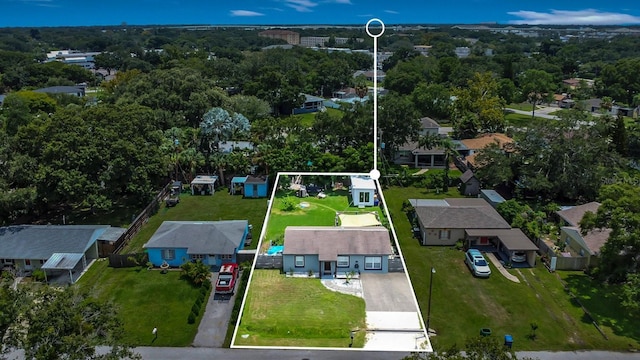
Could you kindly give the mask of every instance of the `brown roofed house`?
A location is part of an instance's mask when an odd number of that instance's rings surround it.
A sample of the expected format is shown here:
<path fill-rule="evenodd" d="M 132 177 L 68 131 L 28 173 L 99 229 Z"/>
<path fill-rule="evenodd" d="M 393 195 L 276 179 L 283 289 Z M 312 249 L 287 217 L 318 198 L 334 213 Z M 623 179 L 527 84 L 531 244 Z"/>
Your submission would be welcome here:
<path fill-rule="evenodd" d="M 394 253 L 388 228 L 382 227 L 359 227 L 355 228 L 323 226 L 288 226 L 285 230 L 283 256 L 283 270 L 288 273 L 311 273 L 323 276 L 333 276 L 337 273 L 360 272 L 371 272 L 384 273 L 388 271 L 388 257 Z"/>

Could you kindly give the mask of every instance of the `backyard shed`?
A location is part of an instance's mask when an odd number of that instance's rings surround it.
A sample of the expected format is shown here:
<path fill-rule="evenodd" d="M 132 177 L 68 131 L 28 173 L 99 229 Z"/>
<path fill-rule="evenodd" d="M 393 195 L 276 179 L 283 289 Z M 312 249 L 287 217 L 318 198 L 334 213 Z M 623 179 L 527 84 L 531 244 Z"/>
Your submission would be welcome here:
<path fill-rule="evenodd" d="M 236 192 L 241 192 L 239 193 L 244 194 L 244 185 L 247 178 L 247 176 L 242 176 L 244 177 L 233 177 L 231 181 L 230 192 L 231 196 L 236 194 Z"/>
<path fill-rule="evenodd" d="M 354 206 L 372 206 L 376 205 L 377 200 L 376 195 L 376 186 L 374 180 L 368 176 L 362 175 L 357 176 L 350 176 L 351 186 L 351 191 L 352 199 Z"/>
<path fill-rule="evenodd" d="M 199 175 L 191 181 L 191 191 L 192 195 L 213 195 L 215 191 L 215 184 L 218 179 L 218 176 L 203 175 Z"/>
<path fill-rule="evenodd" d="M 480 191 L 480 182 L 475 176 L 472 170 L 466 170 L 460 177 L 461 184 L 460 185 L 460 190 L 463 195 L 468 196 L 477 196 Z"/>
<path fill-rule="evenodd" d="M 266 176 L 254 176 L 248 175 L 244 183 L 244 197 L 260 198 L 268 196 L 268 180 Z"/>

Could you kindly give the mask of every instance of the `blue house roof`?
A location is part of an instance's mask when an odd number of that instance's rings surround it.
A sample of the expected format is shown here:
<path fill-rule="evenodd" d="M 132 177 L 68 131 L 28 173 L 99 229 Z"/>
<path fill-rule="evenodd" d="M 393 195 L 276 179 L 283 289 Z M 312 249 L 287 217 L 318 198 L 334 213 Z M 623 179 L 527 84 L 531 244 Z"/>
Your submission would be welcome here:
<path fill-rule="evenodd" d="M 95 243 L 99 236 L 103 234 L 110 225 L 19 225 L 0 228 L 0 258 L 17 259 L 48 259 L 55 253 L 84 253 Z"/>
<path fill-rule="evenodd" d="M 231 181 L 231 183 L 244 183 L 246 181 L 247 177 L 246 176 L 244 177 L 233 177 Z"/>
<path fill-rule="evenodd" d="M 188 254 L 233 254 L 244 239 L 244 235 L 248 225 L 248 220 L 229 220 L 227 221 L 167 221 L 163 222 L 143 248 L 186 248 Z"/>

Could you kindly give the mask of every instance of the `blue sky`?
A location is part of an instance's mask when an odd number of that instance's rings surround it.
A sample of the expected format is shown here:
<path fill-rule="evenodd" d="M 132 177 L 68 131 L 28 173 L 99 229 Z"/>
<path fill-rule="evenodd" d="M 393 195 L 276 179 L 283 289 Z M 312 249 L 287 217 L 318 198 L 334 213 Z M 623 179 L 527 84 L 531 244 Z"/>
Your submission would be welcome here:
<path fill-rule="evenodd" d="M 569 1 L 545 0 L 378 0 L 113 0 L 109 1 L 91 0 L 0 0 L 0 27 L 27 26 L 70 26 L 119 25 L 124 22 L 133 25 L 166 24 L 210 24 L 214 25 L 249 24 L 364 24 L 371 18 L 379 18 L 386 24 L 463 24 L 487 22 L 497 22 L 503 24 L 544 24 L 601 25 L 640 24 L 640 0 L 573 0 Z"/>

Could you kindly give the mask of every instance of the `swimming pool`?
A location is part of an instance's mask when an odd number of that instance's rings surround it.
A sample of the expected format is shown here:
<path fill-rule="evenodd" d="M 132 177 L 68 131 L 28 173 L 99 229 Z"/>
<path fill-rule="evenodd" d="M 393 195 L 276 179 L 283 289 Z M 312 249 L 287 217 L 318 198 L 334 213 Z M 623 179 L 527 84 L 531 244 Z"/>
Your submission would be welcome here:
<path fill-rule="evenodd" d="M 275 255 L 282 254 L 284 248 L 285 247 L 281 245 L 278 245 L 274 246 L 270 246 L 268 250 L 267 251 L 267 255 Z"/>

